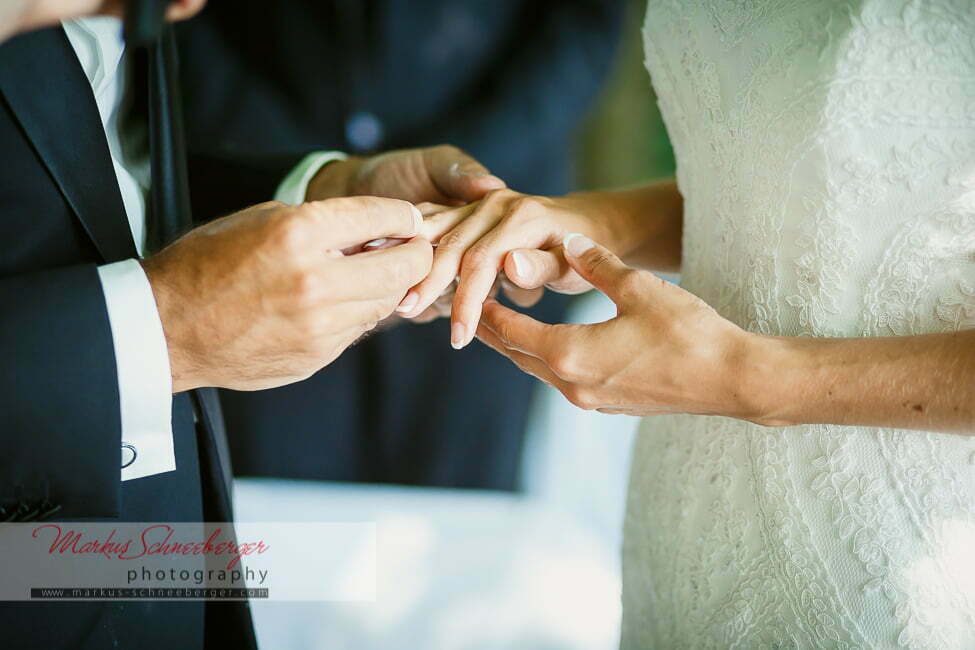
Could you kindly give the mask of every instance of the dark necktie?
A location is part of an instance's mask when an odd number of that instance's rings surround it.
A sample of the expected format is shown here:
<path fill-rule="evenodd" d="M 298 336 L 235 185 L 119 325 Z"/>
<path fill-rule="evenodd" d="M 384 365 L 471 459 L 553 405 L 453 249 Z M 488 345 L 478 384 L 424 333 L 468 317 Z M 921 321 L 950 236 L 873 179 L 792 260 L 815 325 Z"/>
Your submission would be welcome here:
<path fill-rule="evenodd" d="M 148 122 L 151 169 L 151 187 L 146 236 L 147 252 L 157 252 L 192 227 L 183 125 L 175 41 L 171 27 L 167 27 L 160 40 L 147 48 Z"/>

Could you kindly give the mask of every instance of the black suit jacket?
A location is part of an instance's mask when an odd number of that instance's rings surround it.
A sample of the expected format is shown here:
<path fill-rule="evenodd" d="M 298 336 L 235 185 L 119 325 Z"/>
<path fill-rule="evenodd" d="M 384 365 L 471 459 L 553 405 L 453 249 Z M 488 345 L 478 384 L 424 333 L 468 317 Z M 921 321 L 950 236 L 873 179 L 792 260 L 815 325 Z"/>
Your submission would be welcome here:
<path fill-rule="evenodd" d="M 335 149 L 355 152 L 450 143 L 468 150 L 516 189 L 530 193 L 561 194 L 570 189 L 572 136 L 609 67 L 618 35 L 623 2 L 613 0 L 301 0 L 211 2 L 200 16 L 179 26 L 190 150 L 232 160 L 259 154 Z M 515 487 L 533 380 L 477 341 L 461 352 L 450 349 L 447 321 L 422 326 L 404 325 L 369 337 L 308 381 L 269 391 L 222 394 L 236 467 L 243 474 L 510 490 Z M 243 204 L 226 204 L 223 189 L 211 193 L 203 177 L 196 177 L 193 207 L 198 215 L 216 215 Z M 562 296 L 548 296 L 532 315 L 551 322 L 561 319 L 567 302 Z"/>
<path fill-rule="evenodd" d="M 215 390 L 175 395 L 172 414 L 177 470 L 124 483 L 120 482 L 121 434 L 118 385 L 112 337 L 97 265 L 137 257 L 105 137 L 89 83 L 60 27 L 19 36 L 0 47 L 0 228 L 0 346 L 5 368 L 0 374 L 0 412 L 3 416 L 0 487 L 4 519 L 35 520 L 40 518 L 136 521 L 231 521 L 230 470 L 223 425 Z M 0 645 L 6 648 L 201 648 L 207 631 L 220 628 L 221 636 L 244 647 L 253 647 L 248 608 L 237 603 L 211 607 L 198 602 L 136 602 L 84 603 L 0 603 Z M 200 426 L 194 425 L 193 401 L 201 416 Z"/>

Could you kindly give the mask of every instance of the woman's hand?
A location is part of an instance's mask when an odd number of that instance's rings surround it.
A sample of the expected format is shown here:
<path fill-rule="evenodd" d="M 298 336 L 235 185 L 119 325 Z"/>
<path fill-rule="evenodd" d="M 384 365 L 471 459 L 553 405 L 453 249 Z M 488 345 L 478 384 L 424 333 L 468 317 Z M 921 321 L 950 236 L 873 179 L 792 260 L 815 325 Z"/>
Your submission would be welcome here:
<path fill-rule="evenodd" d="M 489 300 L 476 335 L 479 339 L 513 361 L 523 370 L 560 390 L 572 403 L 585 409 L 642 416 L 673 412 L 728 415 L 748 419 L 757 417 L 739 383 L 739 371 L 752 336 L 721 316 L 697 297 L 647 271 L 639 271 L 626 266 L 614 254 L 581 235 L 571 234 L 565 240 L 566 260 L 578 274 L 612 299 L 618 307 L 617 317 L 595 325 L 546 325 Z"/>
<path fill-rule="evenodd" d="M 428 208 L 423 232 L 436 246 L 434 265 L 428 277 L 409 292 L 401 305 L 401 316 L 413 317 L 425 311 L 456 279 L 458 283 L 452 306 L 452 325 L 451 344 L 458 349 L 472 341 L 482 308 L 502 270 L 507 281 L 505 291 L 519 306 L 529 306 L 538 300 L 545 286 L 563 293 L 579 293 L 592 288 L 567 265 L 561 251 L 561 241 L 569 232 L 581 232 L 592 237 L 607 239 L 614 233 L 602 217 L 610 211 L 606 205 L 583 194 L 559 198 L 529 196 L 508 190 L 499 190 L 489 194 L 484 200 L 464 207 L 433 212 Z"/>
<path fill-rule="evenodd" d="M 576 405 L 609 413 L 644 415 L 673 412 L 724 415 L 766 425 L 825 424 L 882 427 L 975 434 L 975 330 L 897 337 L 855 338 L 775 337 L 744 332 L 693 295 L 646 272 L 629 268 L 609 251 L 580 236 L 568 236 L 564 246 L 570 266 L 617 303 L 617 317 L 596 325 L 547 325 L 492 302 L 486 304 L 477 337 L 530 373 L 557 388 Z"/>

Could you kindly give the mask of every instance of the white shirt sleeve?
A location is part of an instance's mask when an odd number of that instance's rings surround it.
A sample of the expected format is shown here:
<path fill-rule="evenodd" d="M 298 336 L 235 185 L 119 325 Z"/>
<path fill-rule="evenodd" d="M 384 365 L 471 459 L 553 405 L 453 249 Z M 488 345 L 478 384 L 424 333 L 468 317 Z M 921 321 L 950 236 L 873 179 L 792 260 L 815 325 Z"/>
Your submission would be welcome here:
<path fill-rule="evenodd" d="M 122 434 L 121 465 L 121 480 L 126 481 L 171 471 L 176 469 L 171 416 L 172 400 L 172 383 L 167 344 L 151 287 L 142 267 L 136 259 L 129 259 L 120 262 L 99 266 L 98 271 L 105 297 L 113 341 L 117 368 Z M 274 199 L 294 205 L 304 202 L 308 184 L 324 165 L 348 157 L 340 152 L 317 152 L 307 156 L 287 175 L 278 188 Z"/>
<path fill-rule="evenodd" d="M 330 162 L 346 160 L 348 155 L 340 152 L 317 152 L 308 155 L 290 172 L 278 187 L 274 199 L 290 205 L 297 205 L 305 202 L 308 185 L 321 168 Z"/>
<path fill-rule="evenodd" d="M 137 260 L 130 259 L 98 267 L 112 333 L 117 368 L 122 432 L 121 481 L 131 480 L 175 470 L 176 466 L 171 419 L 172 383 L 167 344 L 151 287 L 143 269 Z"/>

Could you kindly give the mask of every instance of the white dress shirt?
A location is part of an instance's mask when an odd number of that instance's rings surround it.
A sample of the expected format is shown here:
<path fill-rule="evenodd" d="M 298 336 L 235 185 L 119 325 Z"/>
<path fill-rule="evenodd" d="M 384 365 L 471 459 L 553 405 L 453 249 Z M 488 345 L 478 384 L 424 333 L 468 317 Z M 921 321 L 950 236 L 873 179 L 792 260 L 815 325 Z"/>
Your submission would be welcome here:
<path fill-rule="evenodd" d="M 171 471 L 176 468 L 171 420 L 172 384 L 167 345 L 151 287 L 140 263 L 135 258 L 98 267 L 98 271 L 104 292 L 114 345 L 117 367 L 123 447 L 121 477 L 123 481 Z M 135 247 L 141 257 L 144 251 L 146 228 L 146 202 L 151 180 L 148 151 L 133 151 L 122 144 L 131 142 L 121 130 L 120 113 L 126 92 L 125 53 L 120 20 L 110 17 L 97 17 L 64 22 L 63 27 L 90 83 L 102 122 Z M 274 199 L 296 205 L 304 200 L 309 180 L 328 162 L 345 158 L 343 154 L 335 152 L 318 152 L 305 158 L 281 183 Z"/>

